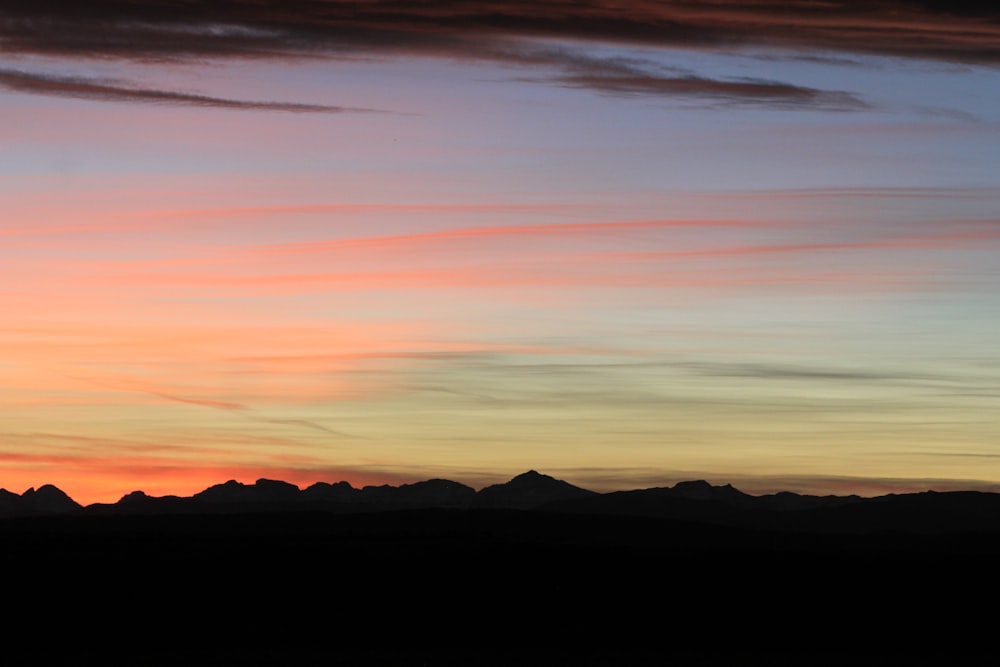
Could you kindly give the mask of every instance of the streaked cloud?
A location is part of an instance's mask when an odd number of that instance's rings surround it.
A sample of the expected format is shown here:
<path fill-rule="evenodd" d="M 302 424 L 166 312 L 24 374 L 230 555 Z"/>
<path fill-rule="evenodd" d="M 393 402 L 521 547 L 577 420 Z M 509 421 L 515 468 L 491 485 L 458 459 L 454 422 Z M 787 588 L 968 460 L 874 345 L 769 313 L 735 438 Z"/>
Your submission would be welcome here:
<path fill-rule="evenodd" d="M 550 77 L 547 81 L 568 87 L 589 89 L 604 93 L 623 96 L 644 95 L 706 98 L 718 104 L 751 104 L 782 108 L 808 107 L 815 109 L 842 111 L 853 111 L 870 108 L 867 104 L 856 96 L 844 91 L 828 91 L 760 79 L 719 80 L 693 75 L 678 77 L 667 77 L 635 73 L 611 76 L 576 74 Z"/>
<path fill-rule="evenodd" d="M 693 98 L 703 99 L 719 105 L 743 104 L 792 109 L 805 107 L 833 111 L 856 111 L 870 108 L 867 104 L 855 95 L 845 91 L 824 90 L 761 78 L 716 78 L 704 76 L 688 69 L 665 66 L 649 59 L 616 57 L 599 58 L 563 49 L 540 49 L 524 52 L 523 59 L 541 65 L 559 65 L 563 72 L 552 76 L 524 77 L 522 81 L 546 83 L 572 88 L 588 89 L 604 94 L 627 97 L 638 96 Z"/>
<path fill-rule="evenodd" d="M 245 248 L 245 252 L 276 253 L 311 253 L 353 249 L 366 246 L 379 247 L 465 240 L 475 241 L 479 239 L 494 237 L 537 237 L 548 236 L 557 238 L 562 236 L 604 234 L 617 235 L 645 230 L 681 228 L 703 228 L 722 227 L 745 228 L 757 226 L 766 227 L 770 224 L 756 221 L 713 219 L 643 220 L 533 225 L 529 224 L 464 227 L 432 232 L 381 237 L 355 238 Z"/>
<path fill-rule="evenodd" d="M 249 111 L 272 111 L 298 113 L 386 113 L 378 110 L 311 104 L 265 101 L 246 101 L 173 91 L 138 87 L 110 80 L 42 74 L 10 69 L 0 69 L 0 88 L 14 92 L 108 102 L 134 102 L 154 104 L 205 107 Z"/>
<path fill-rule="evenodd" d="M 871 53 L 970 62 L 1000 61 L 1000 24 L 996 23 L 997 9 L 976 3 L 930 3 L 917 0 L 899 0 L 876 3 L 794 1 L 785 3 L 704 2 L 686 1 L 656 3 L 635 1 L 622 5 L 592 1 L 576 3 L 515 1 L 468 3 L 454 0 L 429 4 L 398 1 L 329 3 L 322 0 L 237 0 L 208 3 L 155 3 L 148 0 L 37 3 L 25 0 L 5 3 L 0 31 L 4 51 L 89 57 L 166 58 L 267 57 L 386 51 L 464 56 L 482 49 L 482 43 L 499 38 L 522 37 L 589 40 L 693 48 L 720 48 L 764 46 L 825 52 Z"/>
<path fill-rule="evenodd" d="M 499 63 L 543 71 L 523 79 L 615 95 L 702 98 L 714 104 L 749 104 L 789 109 L 804 108 L 843 111 L 866 109 L 868 105 L 851 91 L 823 89 L 784 81 L 746 77 L 718 77 L 643 60 L 593 55 L 593 50 L 576 43 L 713 50 L 758 49 L 799 52 L 801 57 L 829 60 L 828 51 L 978 62 L 1000 62 L 997 24 L 908 2 L 888 3 L 870 9 L 846 2 L 818 5 L 802 1 L 786 5 L 684 2 L 651 4 L 637 1 L 627 8 L 593 3 L 444 3 L 432 7 L 404 2 L 375 3 L 302 0 L 292 3 L 237 1 L 194 8 L 180 3 L 168 8 L 138 0 L 114 3 L 107 0 L 82 9 L 59 3 L 38 7 L 17 3 L 0 11 L 0 50 L 10 54 L 141 61 L 198 61 L 232 59 L 423 57 Z M 94 99 L 327 113 L 362 109 L 276 102 L 248 102 L 162 90 L 124 87 L 94 81 L 74 84 L 70 77 L 54 77 L 55 81 L 16 82 L 20 92 L 85 96 Z"/>

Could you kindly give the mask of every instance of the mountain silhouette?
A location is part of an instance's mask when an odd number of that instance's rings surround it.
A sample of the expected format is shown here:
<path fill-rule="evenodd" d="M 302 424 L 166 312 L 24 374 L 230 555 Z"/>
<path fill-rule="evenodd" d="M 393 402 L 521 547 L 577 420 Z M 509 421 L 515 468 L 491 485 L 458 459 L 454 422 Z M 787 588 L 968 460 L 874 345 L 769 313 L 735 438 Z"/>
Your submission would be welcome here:
<path fill-rule="evenodd" d="M 118 502 L 81 507 L 51 484 L 18 494 L 0 490 L 0 534 L 6 571 L 49 590 L 28 617 L 33 628 L 57 595 L 98 605 L 102 614 L 78 615 L 62 626 L 87 629 L 73 644 L 51 642 L 76 653 L 81 645 L 106 652 L 107 618 L 146 646 L 119 645 L 146 664 L 235 664 L 503 666 L 709 664 L 825 665 L 954 664 L 953 655 L 966 649 L 995 652 L 993 619 L 981 606 L 994 592 L 995 563 L 1000 555 L 1000 494 L 968 492 L 898 494 L 873 498 L 776 494 L 756 496 L 701 480 L 639 490 L 596 493 L 533 470 L 479 490 L 445 479 L 357 488 L 346 482 L 313 484 L 304 489 L 280 480 L 228 481 L 187 497 L 127 493 Z M 27 664 L 70 664 L 37 657 L 48 645 L 34 641 Z M 775 652 L 797 650 L 789 661 L 776 660 Z M 715 663 L 708 654 L 714 651 L 735 655 Z"/>
<path fill-rule="evenodd" d="M 482 507 L 530 509 L 556 502 L 574 500 L 599 495 L 595 492 L 580 488 L 561 480 L 531 470 L 517 476 L 505 483 L 485 487 L 476 495 L 475 506 Z"/>
<path fill-rule="evenodd" d="M 216 485 L 194 495 L 193 499 L 206 503 L 222 503 L 226 504 L 235 503 L 260 505 L 265 504 L 297 502 L 300 496 L 300 491 L 298 487 L 288 482 L 264 479 L 259 479 L 252 485 L 246 485 L 232 479 L 222 484 Z"/>
<path fill-rule="evenodd" d="M 0 488 L 0 517 L 59 515 L 166 515 L 275 513 L 315 511 L 338 514 L 364 514 L 399 511 L 433 510 L 506 510 L 544 512 L 565 516 L 642 517 L 742 529 L 820 534 L 902 531 L 912 533 L 1000 532 L 1000 494 L 968 491 L 896 494 L 867 498 L 856 496 L 812 496 L 786 492 L 757 496 L 747 494 L 728 484 L 715 486 L 703 480 L 679 482 L 675 486 L 597 493 L 530 469 L 504 483 L 490 485 L 478 491 L 461 483 L 443 479 L 433 479 L 399 486 L 383 485 L 355 488 L 345 481 L 334 483 L 317 482 L 305 489 L 281 480 L 259 479 L 251 485 L 232 480 L 212 486 L 189 497 L 168 496 L 152 497 L 139 490 L 125 495 L 116 503 L 81 506 L 58 488 L 47 484 L 19 495 Z"/>
<path fill-rule="evenodd" d="M 44 515 L 68 513 L 81 509 L 82 506 L 61 490 L 50 484 L 46 484 L 36 489 L 30 488 L 20 495 L 15 494 L 4 489 L 0 489 L 0 515 Z"/>
<path fill-rule="evenodd" d="M 302 493 L 303 497 L 308 501 L 322 502 L 326 501 L 342 503 L 351 503 L 357 501 L 359 490 L 354 488 L 347 481 L 341 481 L 333 484 L 324 482 L 317 482 L 305 489 Z"/>
<path fill-rule="evenodd" d="M 674 487 L 664 490 L 671 496 L 696 500 L 713 500 L 735 505 L 744 505 L 751 497 L 728 484 L 721 486 L 714 486 L 703 480 L 697 480 L 677 483 Z"/>
<path fill-rule="evenodd" d="M 459 483 L 442 479 L 434 479 L 395 487 L 389 485 L 375 486 L 367 486 L 359 491 L 358 497 L 364 504 L 401 509 L 405 508 L 456 507 L 466 506 L 476 495 L 475 489 Z"/>

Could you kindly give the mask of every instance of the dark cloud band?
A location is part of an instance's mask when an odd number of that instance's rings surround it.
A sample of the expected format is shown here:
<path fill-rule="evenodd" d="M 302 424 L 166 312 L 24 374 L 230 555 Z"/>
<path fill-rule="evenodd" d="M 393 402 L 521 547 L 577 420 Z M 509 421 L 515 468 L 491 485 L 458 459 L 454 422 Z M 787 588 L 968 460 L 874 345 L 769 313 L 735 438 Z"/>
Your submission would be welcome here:
<path fill-rule="evenodd" d="M 710 78 L 691 72 L 669 72 L 621 59 L 590 57 L 586 44 L 607 43 L 710 49 L 766 48 L 797 52 L 801 57 L 829 57 L 830 53 L 874 54 L 976 63 L 1000 63 L 1000 12 L 980 3 L 901 0 L 872 3 L 847 0 L 820 3 L 798 0 L 782 3 L 706 2 L 692 1 L 605 3 L 600 0 L 508 0 L 471 3 L 457 0 L 430 3 L 411 0 L 347 1 L 317 0 L 210 0 L 194 3 L 181 0 L 52 0 L 7 0 L 0 8 L 0 54 L 159 61 L 192 61 L 253 58 L 331 58 L 375 55 L 432 57 L 498 62 L 550 70 L 524 79 L 620 96 L 700 97 L 714 104 L 745 104 L 844 111 L 866 108 L 866 104 L 848 92 L 821 90 L 778 81 Z M 279 111 L 331 113 L 369 110 L 317 105 L 244 101 L 5 70 L 2 83 L 8 90 L 93 99 Z M 540 47 L 537 40 L 575 40 L 575 46 L 558 49 Z"/>
<path fill-rule="evenodd" d="M 172 91 L 127 86 L 112 81 L 75 77 L 56 76 L 0 69 L 0 87 L 11 91 L 34 94 L 102 101 L 115 101 L 205 107 L 242 110 L 308 113 L 376 112 L 378 110 L 334 106 L 279 102 L 245 101 Z"/>
<path fill-rule="evenodd" d="M 523 37 L 560 38 L 692 47 L 768 46 L 820 51 L 870 53 L 974 62 L 1000 62 L 1000 9 L 991 3 L 954 1 L 946 3 L 927 0 L 887 0 L 883 2 L 790 0 L 782 3 L 711 2 L 687 1 L 605 3 L 600 0 L 499 0 L 470 3 L 463 0 L 444 0 L 432 3 L 409 0 L 387 0 L 375 2 L 316 0 L 208 0 L 194 3 L 181 0 L 52 0 L 7 0 L 0 11 L 0 50 L 14 52 L 147 58 L 197 56 L 246 57 L 312 53 L 346 49 L 460 52 L 460 43 L 476 44 L 486 38 Z"/>

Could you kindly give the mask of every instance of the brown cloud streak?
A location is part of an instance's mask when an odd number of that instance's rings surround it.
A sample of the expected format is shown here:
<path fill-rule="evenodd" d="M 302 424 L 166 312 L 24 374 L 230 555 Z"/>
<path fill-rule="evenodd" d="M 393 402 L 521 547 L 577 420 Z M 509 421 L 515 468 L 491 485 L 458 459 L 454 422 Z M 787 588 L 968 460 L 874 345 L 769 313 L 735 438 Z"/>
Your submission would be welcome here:
<path fill-rule="evenodd" d="M 119 101 L 220 108 L 228 109 L 309 113 L 375 112 L 378 110 L 321 105 L 275 102 L 245 101 L 154 89 L 130 87 L 111 82 L 78 77 L 65 77 L 36 74 L 13 70 L 0 70 L 0 87 L 17 92 L 72 98 L 106 101 Z"/>
<path fill-rule="evenodd" d="M 372 2 L 332 2 L 328 0 L 211 0 L 203 2 L 132 0 L 53 1 L 11 0 L 0 11 L 0 48 L 5 52 L 137 58 L 232 57 L 266 57 L 370 50 L 462 56 L 483 52 L 485 38 L 531 37 L 576 39 L 664 46 L 704 47 L 775 46 L 809 50 L 828 50 L 974 62 L 1000 62 L 1000 11 L 984 3 L 966 2 L 935 3 L 928 0 L 886 0 L 881 2 L 793 0 L 783 3 L 710 2 L 688 1 L 607 3 L 600 0 L 507 0 L 503 2 L 446 0 L 432 3 L 395 0 Z"/>
<path fill-rule="evenodd" d="M 845 91 L 823 91 L 782 82 L 748 79 L 715 79 L 683 71 L 664 71 L 653 63 L 589 57 L 581 47 L 546 48 L 531 39 L 550 39 L 703 49 L 774 48 L 797 50 L 805 56 L 818 52 L 847 52 L 977 63 L 1000 63 L 1000 13 L 970 2 L 937 4 L 928 1 L 900 0 L 872 3 L 847 0 L 820 3 L 804 0 L 783 3 L 697 2 L 691 1 L 610 3 L 594 0 L 576 2 L 520 0 L 470 3 L 457 0 L 429 3 L 404 0 L 333 2 L 326 0 L 218 0 L 194 3 L 177 0 L 95 0 L 91 2 L 12 0 L 0 8 L 0 53 L 163 61 L 244 58 L 354 57 L 361 55 L 419 56 L 491 61 L 558 71 L 531 80 L 611 94 L 706 98 L 715 102 L 846 110 L 865 108 L 865 104 Z M 359 110 L 314 105 L 240 101 L 180 93 L 123 87 L 100 82 L 44 77 L 6 71 L 4 86 L 26 92 L 115 100 L 290 111 L 336 112 Z"/>

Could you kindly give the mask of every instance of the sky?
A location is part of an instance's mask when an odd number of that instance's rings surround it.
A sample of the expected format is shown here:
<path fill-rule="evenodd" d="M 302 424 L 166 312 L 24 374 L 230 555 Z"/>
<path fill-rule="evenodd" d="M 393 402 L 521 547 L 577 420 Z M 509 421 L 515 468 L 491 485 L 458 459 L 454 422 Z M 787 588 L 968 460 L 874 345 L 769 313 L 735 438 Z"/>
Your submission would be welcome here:
<path fill-rule="evenodd" d="M 746 492 L 877 493 L 1000 487 L 1000 13 L 987 3 L 890 0 L 884 2 L 564 1 L 93 0 L 2 0 L 0 21 L 0 486 L 16 492 L 51 482 L 80 502 L 113 502 L 128 492 L 187 495 L 228 479 L 397 484 L 441 477 L 480 487 L 534 469 L 598 491 L 666 486 L 688 478 L 733 484 Z"/>

